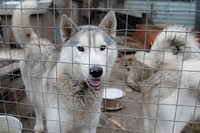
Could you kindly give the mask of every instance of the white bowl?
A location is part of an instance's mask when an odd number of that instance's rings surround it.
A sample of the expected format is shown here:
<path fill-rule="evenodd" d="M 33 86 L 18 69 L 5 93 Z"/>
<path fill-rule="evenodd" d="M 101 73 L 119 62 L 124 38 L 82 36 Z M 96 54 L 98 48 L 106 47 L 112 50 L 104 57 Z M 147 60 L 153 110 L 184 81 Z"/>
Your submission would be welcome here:
<path fill-rule="evenodd" d="M 22 124 L 17 118 L 10 116 L 4 115 L 0 115 L 0 133 L 21 133 L 22 131 Z"/>
<path fill-rule="evenodd" d="M 108 88 L 104 89 L 103 93 L 103 97 L 102 108 L 105 110 L 118 110 L 123 108 L 124 107 L 124 103 L 123 103 L 122 99 L 125 94 L 126 93 L 122 90 L 115 88 Z"/>
<path fill-rule="evenodd" d="M 103 95 L 103 99 L 115 99 L 122 98 L 125 94 L 126 93 L 122 90 L 115 88 L 106 88 L 105 90 L 104 88 Z"/>

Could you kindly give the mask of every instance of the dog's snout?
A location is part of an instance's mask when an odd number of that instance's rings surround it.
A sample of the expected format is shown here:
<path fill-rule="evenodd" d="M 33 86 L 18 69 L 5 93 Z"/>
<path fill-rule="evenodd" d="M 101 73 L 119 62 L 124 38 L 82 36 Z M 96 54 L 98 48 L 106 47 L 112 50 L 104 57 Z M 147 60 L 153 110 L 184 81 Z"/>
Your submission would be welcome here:
<path fill-rule="evenodd" d="M 103 73 L 103 69 L 101 67 L 97 66 L 92 66 L 94 67 L 90 68 L 90 75 L 95 78 L 97 78 L 101 77 L 101 76 Z"/>

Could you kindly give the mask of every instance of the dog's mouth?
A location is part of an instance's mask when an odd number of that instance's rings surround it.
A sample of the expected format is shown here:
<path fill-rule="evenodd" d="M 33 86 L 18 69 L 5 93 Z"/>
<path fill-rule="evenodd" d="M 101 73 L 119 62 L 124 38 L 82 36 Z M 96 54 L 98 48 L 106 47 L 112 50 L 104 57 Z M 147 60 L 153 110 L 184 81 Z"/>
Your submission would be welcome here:
<path fill-rule="evenodd" d="M 103 82 L 101 79 L 97 78 L 98 79 L 95 78 L 93 79 L 88 79 L 87 82 L 88 86 L 92 87 L 93 88 L 98 89 L 102 86 Z"/>

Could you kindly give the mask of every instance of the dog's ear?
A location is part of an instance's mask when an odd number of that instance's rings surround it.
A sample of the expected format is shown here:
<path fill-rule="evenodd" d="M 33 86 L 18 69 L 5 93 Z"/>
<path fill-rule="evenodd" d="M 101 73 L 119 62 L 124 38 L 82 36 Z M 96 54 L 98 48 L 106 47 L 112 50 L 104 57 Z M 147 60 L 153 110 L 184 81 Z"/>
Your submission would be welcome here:
<path fill-rule="evenodd" d="M 60 32 L 62 41 L 64 42 L 73 34 L 77 31 L 78 31 L 79 28 L 78 27 L 67 15 L 63 14 L 61 17 L 60 28 Z"/>
<path fill-rule="evenodd" d="M 112 10 L 108 12 L 106 16 L 105 16 L 101 22 L 98 27 L 106 30 L 108 34 L 114 38 L 116 37 L 116 34 L 117 22 L 114 10 Z"/>
<path fill-rule="evenodd" d="M 149 67 L 151 68 L 156 66 L 154 64 L 153 62 L 153 59 L 151 53 L 152 52 L 149 52 L 139 51 L 135 53 L 135 57 L 140 63 L 144 64 Z"/>

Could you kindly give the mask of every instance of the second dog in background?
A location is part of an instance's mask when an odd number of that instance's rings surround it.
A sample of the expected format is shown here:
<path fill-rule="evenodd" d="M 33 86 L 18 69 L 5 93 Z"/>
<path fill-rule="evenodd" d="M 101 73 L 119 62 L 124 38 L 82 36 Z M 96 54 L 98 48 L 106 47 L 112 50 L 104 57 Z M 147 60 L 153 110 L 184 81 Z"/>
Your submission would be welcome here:
<path fill-rule="evenodd" d="M 185 26 L 172 25 L 164 29 L 156 38 L 151 48 L 150 52 L 137 52 L 135 56 L 138 61 L 144 64 L 150 68 L 148 69 L 154 69 L 155 72 L 150 74 L 144 81 L 141 81 L 143 86 L 141 90 L 143 94 L 144 102 L 145 102 L 143 107 L 144 115 L 144 124 L 145 132 L 152 133 L 180 133 L 183 129 L 188 123 L 188 122 L 192 122 L 200 116 L 200 108 L 196 108 L 199 104 L 199 84 L 200 74 L 199 70 L 200 66 L 200 54 L 199 44 L 197 38 Z"/>

